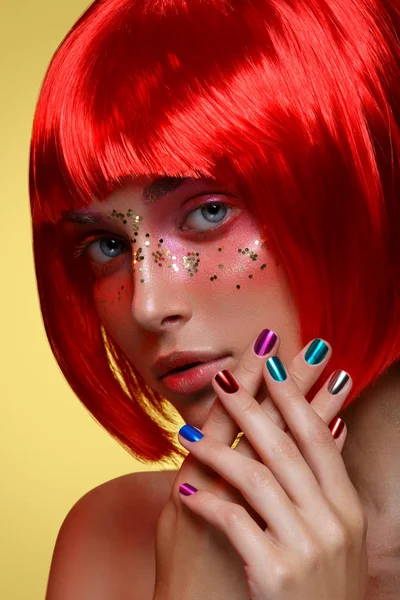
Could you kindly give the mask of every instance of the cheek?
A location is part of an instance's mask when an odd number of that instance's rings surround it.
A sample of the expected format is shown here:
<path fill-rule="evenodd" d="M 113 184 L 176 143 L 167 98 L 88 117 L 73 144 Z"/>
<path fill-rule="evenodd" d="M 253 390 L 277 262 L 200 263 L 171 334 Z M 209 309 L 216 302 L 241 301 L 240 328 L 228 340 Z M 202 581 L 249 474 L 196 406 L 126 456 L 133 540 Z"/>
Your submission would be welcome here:
<path fill-rule="evenodd" d="M 256 238 L 252 242 L 248 240 L 241 244 L 235 243 L 229 248 L 224 248 L 220 255 L 225 254 L 225 259 L 217 264 L 216 273 L 210 277 L 203 276 L 198 279 L 198 293 L 206 303 L 215 307 L 223 305 L 224 312 L 230 319 L 233 315 L 245 322 L 259 321 L 268 316 L 292 312 L 291 303 L 291 292 L 283 272 L 273 256 L 264 243 L 255 244 Z M 209 261 L 204 261 L 208 271 L 215 265 L 215 260 L 210 257 Z"/>
<path fill-rule="evenodd" d="M 131 309 L 132 287 L 132 278 L 130 272 L 121 271 L 107 277 L 98 279 L 95 283 L 93 293 L 93 297 L 96 309 L 100 319 L 106 329 L 113 333 L 126 322 L 129 317 Z"/>
<path fill-rule="evenodd" d="M 193 281 L 193 285 L 199 288 L 200 293 L 206 294 L 215 293 L 220 294 L 222 290 L 231 292 L 238 296 L 246 291 L 258 289 L 265 284 L 266 280 L 273 280 L 276 275 L 277 266 L 274 258 L 267 248 L 266 241 L 261 238 L 257 231 L 250 227 L 243 227 L 241 231 L 236 230 L 232 235 L 226 237 L 220 244 L 216 243 L 204 245 L 196 255 L 196 262 L 194 271 L 192 265 L 186 270 Z M 191 260 L 191 256 L 185 256 L 183 260 Z"/>

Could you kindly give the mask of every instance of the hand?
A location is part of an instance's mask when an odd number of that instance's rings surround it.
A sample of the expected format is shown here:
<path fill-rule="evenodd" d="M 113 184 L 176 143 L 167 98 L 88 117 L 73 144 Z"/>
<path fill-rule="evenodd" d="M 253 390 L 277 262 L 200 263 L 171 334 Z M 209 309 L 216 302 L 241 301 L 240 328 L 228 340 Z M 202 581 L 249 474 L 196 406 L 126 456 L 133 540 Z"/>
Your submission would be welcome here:
<path fill-rule="evenodd" d="M 197 492 L 181 498 L 183 504 L 225 535 L 243 560 L 250 600 L 364 600 L 368 578 L 366 542 L 367 520 L 357 493 L 349 478 L 340 453 L 347 433 L 346 426 L 335 441 L 326 422 L 314 407 L 328 406 L 336 414 L 340 409 L 351 388 L 351 378 L 336 395 L 329 394 L 327 381 L 310 404 L 277 357 L 272 357 L 263 367 L 263 373 L 270 396 L 290 429 L 291 436 L 275 424 L 249 392 L 227 370 L 213 378 L 213 387 L 226 410 L 242 430 L 262 462 L 243 455 L 208 434 L 186 425 L 180 431 L 179 440 L 194 456 L 221 476 L 242 494 L 243 498 L 267 525 L 264 531 L 241 503 L 229 502 L 210 491 L 193 489 L 185 483 L 184 490 Z M 187 441 L 180 433 L 188 434 L 195 441 Z"/>
<path fill-rule="evenodd" d="M 262 524 L 262 520 L 235 489 L 208 467 L 189 454 L 182 463 L 172 487 L 170 498 L 161 512 L 157 527 L 156 542 L 156 575 L 155 598 L 188 599 L 206 597 L 210 599 L 248 600 L 247 584 L 242 560 L 225 536 L 211 525 L 184 506 L 180 499 L 179 484 L 188 481 L 199 487 L 217 492 L 220 497 L 230 501 L 241 501 L 246 509 Z M 280 342 L 279 335 L 267 350 L 263 344 L 263 353 L 259 348 L 260 344 L 250 343 L 234 373 L 252 395 L 256 394 L 263 380 L 263 366 L 267 358 L 278 351 Z M 232 445 L 239 431 L 238 425 L 225 409 L 218 397 L 213 404 L 206 420 L 202 427 L 203 431 L 225 444 Z M 320 376 L 331 355 L 330 346 L 324 358 L 316 365 L 307 364 L 304 357 L 311 344 L 308 344 L 293 360 L 289 368 L 303 394 L 308 392 Z M 286 425 L 279 411 L 271 399 L 267 398 L 259 405 L 274 421 L 283 430 Z M 235 450 L 259 461 L 258 456 L 243 435 Z M 330 420 L 334 415 L 329 403 L 324 406 L 314 406 Z M 274 335 L 266 330 L 267 340 Z M 257 344 L 259 355 L 253 349 Z"/>

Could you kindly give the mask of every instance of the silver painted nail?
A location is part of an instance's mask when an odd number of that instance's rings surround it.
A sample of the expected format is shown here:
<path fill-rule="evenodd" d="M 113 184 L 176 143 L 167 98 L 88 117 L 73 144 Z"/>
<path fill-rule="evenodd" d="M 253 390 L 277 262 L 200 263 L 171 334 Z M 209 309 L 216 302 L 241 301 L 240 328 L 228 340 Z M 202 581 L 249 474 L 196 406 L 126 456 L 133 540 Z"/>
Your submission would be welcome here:
<path fill-rule="evenodd" d="M 334 395 L 340 392 L 344 387 L 349 379 L 348 373 L 342 370 L 337 370 L 332 376 L 328 383 L 328 392 Z"/>

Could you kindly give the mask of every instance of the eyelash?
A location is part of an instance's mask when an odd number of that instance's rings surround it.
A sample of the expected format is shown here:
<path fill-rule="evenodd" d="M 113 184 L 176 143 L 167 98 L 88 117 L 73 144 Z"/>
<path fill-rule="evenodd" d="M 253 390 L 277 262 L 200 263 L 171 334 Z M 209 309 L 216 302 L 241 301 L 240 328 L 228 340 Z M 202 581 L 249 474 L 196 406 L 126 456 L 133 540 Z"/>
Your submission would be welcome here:
<path fill-rule="evenodd" d="M 84 239 L 74 246 L 73 251 L 73 258 L 78 258 L 84 255 L 86 251 L 91 245 L 100 240 L 107 239 L 118 239 L 118 241 L 125 242 L 117 236 L 106 235 L 104 231 L 95 231 L 88 236 L 84 237 Z"/>
<path fill-rule="evenodd" d="M 117 240 L 124 244 L 128 247 L 129 245 L 126 241 L 122 239 L 117 235 L 105 234 L 105 231 L 94 231 L 73 247 L 73 257 L 76 259 L 84 255 L 89 247 L 96 242 L 108 239 L 112 239 Z M 184 223 L 188 217 L 196 211 L 210 204 L 215 204 L 223 208 L 233 209 L 227 203 L 220 201 L 214 201 L 201 204 L 193 210 L 187 213 L 184 218 Z M 106 266 L 114 260 L 113 258 L 109 257 L 111 259 L 103 263 L 96 263 L 96 268 L 101 271 L 106 270 Z M 224 225 L 227 222 L 223 219 L 222 224 L 199 233 L 205 235 L 210 231 L 214 232 Z"/>

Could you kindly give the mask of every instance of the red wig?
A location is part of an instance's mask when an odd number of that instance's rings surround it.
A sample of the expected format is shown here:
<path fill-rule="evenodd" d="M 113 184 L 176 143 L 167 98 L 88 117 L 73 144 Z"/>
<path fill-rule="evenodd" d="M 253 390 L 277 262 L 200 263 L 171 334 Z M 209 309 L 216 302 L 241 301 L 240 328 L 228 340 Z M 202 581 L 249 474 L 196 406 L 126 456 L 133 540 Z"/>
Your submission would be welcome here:
<path fill-rule="evenodd" d="M 129 177 L 151 176 L 220 177 L 222 172 L 234 177 L 268 241 L 270 249 L 286 271 L 299 312 L 302 344 L 317 336 L 327 339 L 333 347 L 333 356 L 322 378 L 338 367 L 347 370 L 355 381 L 345 407 L 400 358 L 400 49 L 400 8 L 394 0 L 96 0 L 72 28 L 54 55 L 42 85 L 35 115 L 31 145 L 30 186 L 36 273 L 45 328 L 53 353 L 66 379 L 92 416 L 140 462 L 175 461 L 187 454 L 177 442 L 167 401 L 150 390 L 102 325 L 92 300 L 93 280 L 88 264 L 72 260 L 59 223 L 64 210 L 85 207 L 96 197 L 103 199 Z M 322 384 L 321 377 L 308 396 L 309 400 Z"/>

